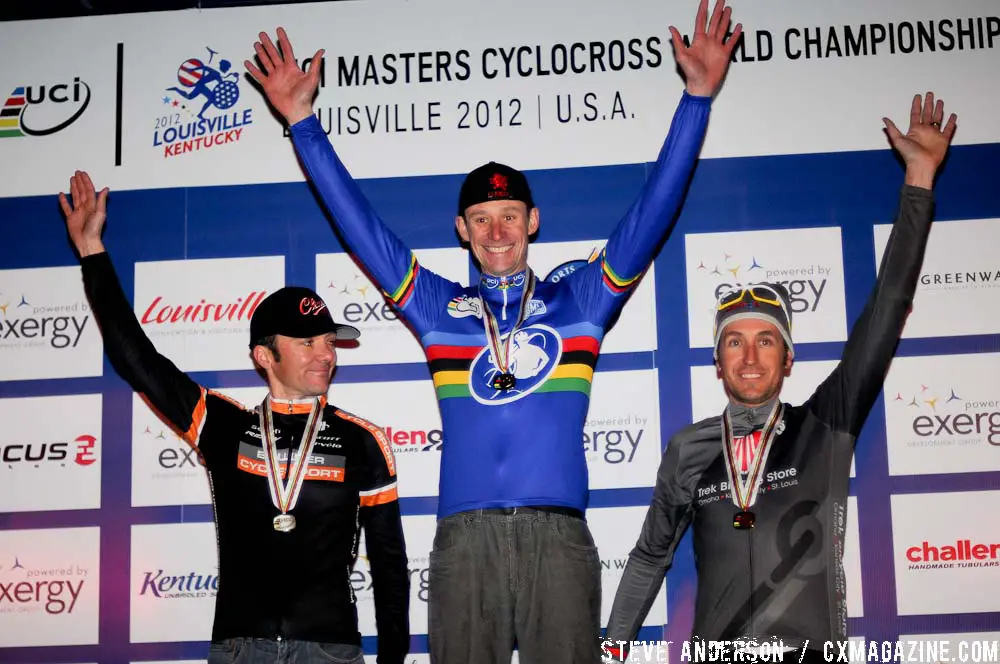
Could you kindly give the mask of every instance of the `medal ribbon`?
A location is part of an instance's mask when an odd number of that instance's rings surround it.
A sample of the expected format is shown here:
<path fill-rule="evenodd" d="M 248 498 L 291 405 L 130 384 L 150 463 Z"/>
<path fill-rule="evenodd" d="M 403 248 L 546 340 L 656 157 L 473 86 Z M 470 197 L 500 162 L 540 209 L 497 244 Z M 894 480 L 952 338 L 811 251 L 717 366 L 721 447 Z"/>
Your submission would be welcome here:
<path fill-rule="evenodd" d="M 479 298 L 483 307 L 483 316 L 484 326 L 492 358 L 497 368 L 504 374 L 510 373 L 508 364 L 510 347 L 516 331 L 523 323 L 527 316 L 528 305 L 535 289 L 535 275 L 529 267 L 526 272 L 525 284 L 523 289 L 517 318 L 507 337 L 506 341 L 502 343 L 498 324 L 495 316 L 491 310 L 486 298 L 482 294 L 482 283 L 479 287 Z"/>
<path fill-rule="evenodd" d="M 299 445 L 298 456 L 293 464 L 291 459 L 293 450 L 289 447 L 286 463 L 287 480 L 282 482 L 280 463 L 277 453 L 270 400 L 269 394 L 260 406 L 260 426 L 264 451 L 264 458 L 272 501 L 277 508 L 284 514 L 293 509 L 298 499 L 308 466 L 307 460 L 311 454 L 320 429 L 322 408 L 319 407 L 320 400 L 315 398 Z"/>
<path fill-rule="evenodd" d="M 729 477 L 731 494 L 734 502 L 744 512 L 755 503 L 763 476 L 763 472 L 775 433 L 777 424 L 781 419 L 783 408 L 780 401 L 776 401 L 767 419 L 762 432 L 759 446 L 746 481 L 743 480 L 737 466 L 738 456 L 732 430 L 732 424 L 729 409 L 725 410 L 723 417 L 723 439 L 727 473 Z"/>

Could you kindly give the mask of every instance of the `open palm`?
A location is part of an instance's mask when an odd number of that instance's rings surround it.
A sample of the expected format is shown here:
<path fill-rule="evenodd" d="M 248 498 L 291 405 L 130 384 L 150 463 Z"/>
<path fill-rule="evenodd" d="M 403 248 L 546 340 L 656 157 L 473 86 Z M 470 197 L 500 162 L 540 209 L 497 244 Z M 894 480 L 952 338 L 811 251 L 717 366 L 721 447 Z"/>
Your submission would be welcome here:
<path fill-rule="evenodd" d="M 919 94 L 915 95 L 911 104 L 910 124 L 906 134 L 902 134 L 893 122 L 887 118 L 883 118 L 889 138 L 892 144 L 909 167 L 921 167 L 935 171 L 944 159 L 957 126 L 957 115 L 951 114 L 946 124 L 942 127 L 944 115 L 944 103 L 940 99 L 935 103 L 934 93 L 929 91 L 922 101 Z"/>
<path fill-rule="evenodd" d="M 244 63 L 249 74 L 262 88 L 269 102 L 286 120 L 290 126 L 311 115 L 313 98 L 318 87 L 324 49 L 319 49 L 313 57 L 308 70 L 304 71 L 296 62 L 291 44 L 284 29 L 279 27 L 277 31 L 279 50 L 264 31 L 259 34 L 260 41 L 253 45 L 261 67 L 259 68 L 247 59 Z"/>
<path fill-rule="evenodd" d="M 731 16 L 731 8 L 724 5 L 726 0 L 717 0 L 711 18 L 706 25 L 708 0 L 701 0 L 696 15 L 695 26 L 690 45 L 686 47 L 680 34 L 674 26 L 670 26 L 676 61 L 684 74 L 687 84 L 687 90 L 691 95 L 706 96 L 713 96 L 717 91 L 729 67 L 733 49 L 742 35 L 742 24 L 737 24 L 731 36 L 726 39 Z"/>

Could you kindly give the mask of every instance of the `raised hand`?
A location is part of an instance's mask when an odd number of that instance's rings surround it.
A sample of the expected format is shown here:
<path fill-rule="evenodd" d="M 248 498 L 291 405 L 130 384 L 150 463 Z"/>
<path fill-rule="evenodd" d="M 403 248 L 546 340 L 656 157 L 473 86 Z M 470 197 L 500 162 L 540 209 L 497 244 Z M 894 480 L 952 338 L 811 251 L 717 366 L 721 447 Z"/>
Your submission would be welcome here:
<path fill-rule="evenodd" d="M 59 192 L 59 202 L 66 219 L 67 230 L 71 240 L 81 257 L 104 251 L 101 235 L 106 221 L 106 203 L 109 190 L 106 186 L 98 195 L 88 173 L 77 170 L 70 180 L 70 190 L 72 205 L 67 199 L 65 193 Z"/>
<path fill-rule="evenodd" d="M 266 33 L 261 32 L 253 47 L 263 70 L 259 69 L 249 59 L 243 62 L 249 74 L 262 88 L 269 102 L 285 119 L 290 126 L 312 114 L 312 101 L 318 86 L 324 50 L 320 48 L 312 58 L 308 71 L 304 71 L 296 62 L 292 46 L 283 28 L 278 27 L 277 31 L 279 51 Z"/>
<path fill-rule="evenodd" d="M 906 134 L 902 134 L 889 118 L 883 118 L 887 134 L 893 147 L 897 150 L 907 165 L 907 183 L 930 188 L 935 174 L 946 155 L 957 126 L 957 116 L 953 113 L 942 127 L 944 115 L 944 103 L 940 100 L 935 101 L 933 92 L 928 92 L 922 100 L 919 94 L 915 95 L 911 103 L 910 124 Z"/>
<path fill-rule="evenodd" d="M 742 25 L 738 23 L 729 39 L 725 39 L 731 16 L 731 8 L 724 5 L 726 0 L 717 0 L 711 18 L 706 26 L 707 8 L 708 0 L 701 0 L 696 15 L 695 27 L 690 46 L 686 46 L 678 30 L 673 26 L 668 27 L 671 33 L 676 61 L 683 71 L 687 83 L 686 87 L 689 94 L 701 96 L 714 96 L 720 86 L 730 63 L 733 49 L 742 34 Z"/>

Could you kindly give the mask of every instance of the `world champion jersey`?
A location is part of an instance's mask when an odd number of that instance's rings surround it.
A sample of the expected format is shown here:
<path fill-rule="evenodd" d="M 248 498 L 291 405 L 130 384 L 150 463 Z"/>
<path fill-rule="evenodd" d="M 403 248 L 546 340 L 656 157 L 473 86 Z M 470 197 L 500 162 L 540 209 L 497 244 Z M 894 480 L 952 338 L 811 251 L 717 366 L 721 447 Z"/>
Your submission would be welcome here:
<path fill-rule="evenodd" d="M 652 260 L 678 209 L 701 147 L 710 112 L 711 98 L 691 96 L 684 92 L 667 137 L 640 196 L 613 231 L 600 257 L 555 283 L 538 281 L 524 322 L 511 342 L 511 368 L 517 383 L 511 391 L 494 390 L 489 383 L 499 371 L 487 349 L 480 292 L 495 314 L 501 335 L 505 338 L 515 323 L 526 278 L 525 272 L 505 277 L 482 276 L 480 283 L 467 288 L 427 270 L 377 215 L 343 166 L 316 118 L 311 116 L 290 127 L 291 138 L 305 169 L 328 208 L 350 251 L 364 264 L 386 296 L 417 333 L 430 366 L 443 424 L 443 437 L 438 516 L 480 508 L 538 505 L 564 506 L 584 510 L 587 504 L 588 476 L 582 436 L 595 364 L 607 327 Z"/>
<path fill-rule="evenodd" d="M 613 643 L 633 640 L 659 590 L 685 531 L 692 526 L 698 582 L 693 635 L 708 641 L 747 640 L 821 649 L 823 642 L 847 640 L 846 583 L 843 566 L 851 460 L 860 431 L 878 397 L 913 300 L 932 220 L 933 196 L 929 190 L 904 185 L 898 211 L 873 290 L 848 339 L 840 362 L 805 403 L 795 406 L 786 404 L 760 471 L 762 477 L 755 503 L 748 509 L 756 516 L 753 529 L 734 529 L 734 517 L 740 511 L 731 494 L 732 471 L 728 470 L 724 452 L 722 416 L 714 416 L 688 426 L 673 435 L 661 460 L 652 501 L 613 602 L 606 638 Z M 734 436 L 745 435 L 768 418 L 771 403 L 732 416 Z M 744 415 L 754 424 L 740 422 Z"/>
<path fill-rule="evenodd" d="M 258 405 L 244 405 L 219 392 L 200 386 L 157 351 L 143 332 L 120 287 L 107 252 L 82 258 L 84 286 L 104 336 L 106 350 L 113 367 L 187 443 L 196 448 L 209 474 L 218 540 L 219 580 L 212 634 L 213 640 L 241 637 L 278 638 L 360 645 L 355 591 L 351 577 L 358 557 L 361 528 L 365 534 L 367 564 L 357 567 L 374 578 L 379 660 L 402 664 L 409 649 L 409 577 L 396 485 L 396 466 L 390 443 L 383 432 L 368 421 L 320 399 L 319 429 L 314 447 L 303 463 L 304 481 L 297 502 L 288 512 L 297 520 L 293 530 L 278 533 L 272 520 L 281 513 L 270 492 Z M 282 477 L 289 478 L 289 457 L 294 467 L 313 400 L 285 401 L 271 399 L 277 461 Z"/>

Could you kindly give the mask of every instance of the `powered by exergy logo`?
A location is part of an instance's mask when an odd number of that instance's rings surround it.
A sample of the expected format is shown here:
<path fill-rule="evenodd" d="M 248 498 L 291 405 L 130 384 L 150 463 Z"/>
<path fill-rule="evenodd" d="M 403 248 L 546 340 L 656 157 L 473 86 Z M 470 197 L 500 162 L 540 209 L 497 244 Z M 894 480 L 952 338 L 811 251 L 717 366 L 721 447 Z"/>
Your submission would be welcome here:
<path fill-rule="evenodd" d="M 27 292 L 13 293 L 0 292 L 0 349 L 7 348 L 11 349 L 34 348 L 45 346 L 60 350 L 70 348 L 76 348 L 90 320 L 89 306 L 84 301 L 66 305 L 50 306 L 42 302 L 34 301 Z"/>
<path fill-rule="evenodd" d="M 0 615 L 14 613 L 43 613 L 51 615 L 61 615 L 72 614 L 87 583 L 89 570 L 87 568 L 72 564 L 67 567 L 36 567 L 28 560 L 22 561 L 18 555 L 13 555 L 11 560 L 4 560 L 0 566 Z"/>

